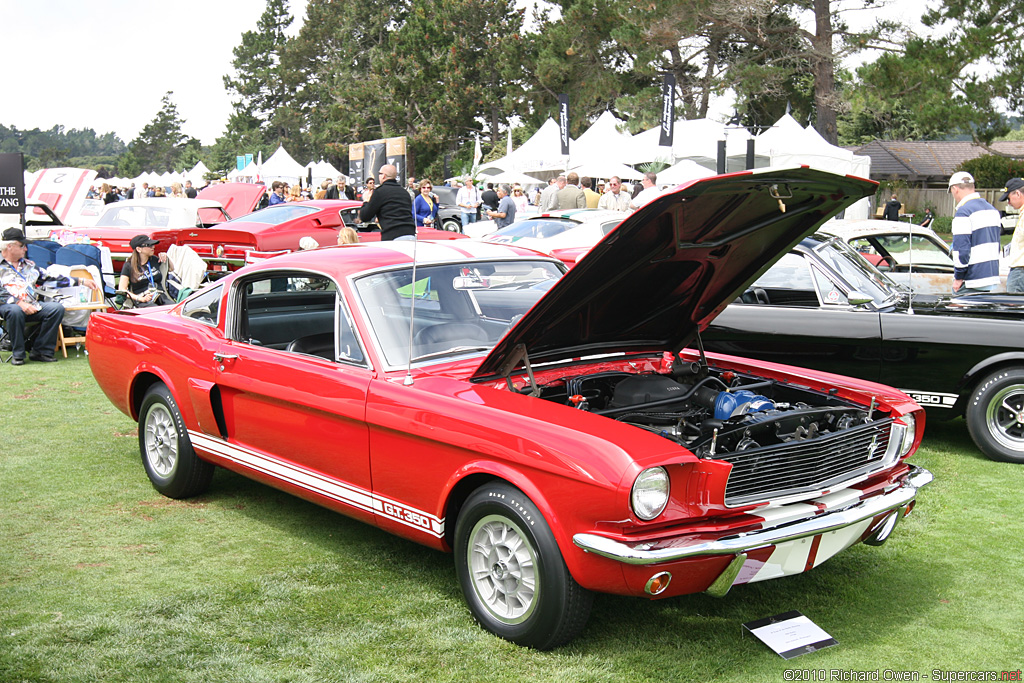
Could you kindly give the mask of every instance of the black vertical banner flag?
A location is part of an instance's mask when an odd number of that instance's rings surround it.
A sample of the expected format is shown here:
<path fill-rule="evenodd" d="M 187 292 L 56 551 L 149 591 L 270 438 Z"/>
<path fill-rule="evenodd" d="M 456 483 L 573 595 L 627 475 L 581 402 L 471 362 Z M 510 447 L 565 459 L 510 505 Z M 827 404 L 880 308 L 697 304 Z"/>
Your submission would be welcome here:
<path fill-rule="evenodd" d="M 674 107 L 675 79 L 674 75 L 670 73 L 665 73 L 662 91 L 663 106 L 662 104 L 661 128 L 659 145 L 671 147 L 673 145 L 674 125 Z"/>
<path fill-rule="evenodd" d="M 568 94 L 559 94 L 559 123 L 561 147 L 561 155 L 569 155 L 569 98 Z"/>

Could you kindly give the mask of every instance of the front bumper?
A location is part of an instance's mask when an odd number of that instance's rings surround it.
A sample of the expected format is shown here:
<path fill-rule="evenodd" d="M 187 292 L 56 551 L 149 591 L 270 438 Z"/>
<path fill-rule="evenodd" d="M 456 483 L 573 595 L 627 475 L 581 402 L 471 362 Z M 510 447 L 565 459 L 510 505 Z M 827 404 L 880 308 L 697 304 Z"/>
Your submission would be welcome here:
<path fill-rule="evenodd" d="M 849 507 L 823 513 L 811 518 L 775 527 L 727 536 L 710 541 L 698 542 L 680 547 L 650 548 L 652 544 L 644 542 L 631 545 L 595 534 L 581 533 L 573 537 L 574 544 L 585 551 L 631 565 L 649 565 L 711 555 L 738 555 L 747 551 L 815 536 L 843 529 L 894 510 L 904 510 L 914 501 L 918 489 L 932 482 L 934 477 L 928 470 L 913 465 L 899 488 L 861 501 Z M 889 524 L 886 533 L 893 527 Z"/>

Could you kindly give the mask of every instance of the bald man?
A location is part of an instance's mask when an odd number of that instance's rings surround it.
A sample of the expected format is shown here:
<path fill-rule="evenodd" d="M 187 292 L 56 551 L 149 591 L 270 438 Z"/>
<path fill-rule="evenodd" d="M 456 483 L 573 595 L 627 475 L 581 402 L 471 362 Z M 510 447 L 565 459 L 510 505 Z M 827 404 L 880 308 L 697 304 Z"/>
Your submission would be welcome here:
<path fill-rule="evenodd" d="M 397 181 L 397 168 L 393 165 L 387 164 L 381 167 L 379 174 L 380 184 L 374 191 L 370 199 L 360 208 L 360 218 L 365 224 L 376 219 L 381 229 L 381 241 L 388 241 L 407 236 L 415 236 L 415 223 L 412 210 L 412 201 L 405 189 L 401 187 Z"/>

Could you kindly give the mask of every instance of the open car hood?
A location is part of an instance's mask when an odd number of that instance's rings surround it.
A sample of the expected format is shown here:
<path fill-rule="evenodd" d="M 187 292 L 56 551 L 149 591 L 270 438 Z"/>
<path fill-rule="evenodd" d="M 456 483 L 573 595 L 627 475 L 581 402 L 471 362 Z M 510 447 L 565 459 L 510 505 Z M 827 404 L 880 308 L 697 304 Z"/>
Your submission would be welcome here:
<path fill-rule="evenodd" d="M 266 190 L 266 186 L 248 183 L 223 183 L 208 186 L 198 193 L 197 198 L 213 200 L 218 202 L 223 206 L 226 213 L 233 219 L 252 213 L 255 209 Z"/>
<path fill-rule="evenodd" d="M 626 218 L 571 269 L 502 338 L 475 372 L 474 380 L 506 375 L 521 364 L 524 352 L 532 363 L 556 361 L 603 353 L 681 350 L 757 277 L 786 252 L 828 218 L 863 197 L 874 193 L 877 182 L 800 167 L 788 169 L 765 169 L 711 177 L 686 184 L 664 194 Z"/>

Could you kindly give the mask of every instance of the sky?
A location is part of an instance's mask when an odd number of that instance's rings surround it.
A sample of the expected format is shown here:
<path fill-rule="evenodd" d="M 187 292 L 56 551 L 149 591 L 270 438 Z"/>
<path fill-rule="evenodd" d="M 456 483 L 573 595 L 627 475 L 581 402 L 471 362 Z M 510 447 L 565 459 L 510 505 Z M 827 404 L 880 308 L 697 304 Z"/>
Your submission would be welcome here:
<path fill-rule="evenodd" d="M 242 33 L 254 30 L 267 0 L 188 0 L 176 3 L 149 3 L 136 0 L 103 0 L 97 4 L 79 0 L 0 0 L 0 15 L 3 19 L 3 46 L 8 57 L 0 106 L 0 124 L 26 130 L 64 125 L 67 129 L 93 128 L 99 136 L 112 131 L 128 144 L 159 112 L 162 95 L 173 90 L 172 99 L 184 124 L 183 132 L 210 146 L 223 132 L 231 110 L 230 96 L 224 89 L 223 76 L 231 71 L 232 51 L 240 42 Z M 895 0 L 884 12 L 888 17 L 909 19 L 920 15 L 920 0 Z M 290 0 L 289 7 L 295 20 L 288 32 L 294 36 L 304 20 L 306 0 Z M 717 102 L 722 112 L 731 112 L 730 102 Z M 870 20 L 873 10 L 859 13 L 861 20 Z M 531 6 L 535 0 L 517 0 Z"/>
<path fill-rule="evenodd" d="M 127 144 L 159 113 L 162 95 L 173 90 L 172 99 L 184 124 L 183 132 L 209 146 L 223 133 L 232 106 L 222 78 L 231 71 L 232 51 L 240 43 L 243 32 L 254 30 L 267 0 L 214 0 L 148 3 L 137 0 L 103 0 L 95 3 L 82 0 L 0 0 L 0 15 L 3 19 L 3 47 L 7 57 L 0 106 L 0 124 L 26 130 L 62 125 L 69 129 L 93 128 L 100 135 L 113 131 Z M 296 19 L 288 33 L 296 34 L 305 14 L 306 0 L 290 0 L 289 7 Z"/>

